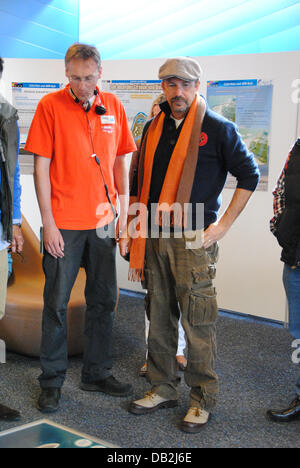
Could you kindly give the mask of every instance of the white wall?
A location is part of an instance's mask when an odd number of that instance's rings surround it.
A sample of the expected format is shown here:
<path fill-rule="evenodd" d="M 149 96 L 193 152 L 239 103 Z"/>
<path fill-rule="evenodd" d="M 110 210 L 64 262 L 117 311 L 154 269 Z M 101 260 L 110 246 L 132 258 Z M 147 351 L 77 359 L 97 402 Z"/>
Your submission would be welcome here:
<path fill-rule="evenodd" d="M 221 252 L 216 283 L 219 294 L 219 307 L 225 309 L 247 314 L 283 321 L 285 317 L 285 297 L 281 281 L 282 267 L 280 260 L 280 249 L 269 231 L 269 220 L 272 216 L 272 191 L 289 151 L 297 135 L 297 105 L 292 102 L 292 82 L 299 77 L 299 66 L 300 52 L 206 57 L 198 57 L 204 71 L 200 93 L 206 95 L 206 80 L 259 79 L 272 80 L 274 85 L 272 117 L 269 186 L 268 192 L 256 192 L 245 210 L 225 238 L 220 242 Z M 58 82 L 65 81 L 63 60 L 20 60 L 6 59 L 4 78 L 6 95 L 10 97 L 10 81 L 51 81 Z M 104 61 L 103 66 L 103 79 L 157 79 L 157 72 L 164 59 L 145 60 Z M 22 210 L 38 235 L 40 217 L 34 193 L 32 176 L 22 176 L 23 191 Z M 127 281 L 128 263 L 118 257 L 118 283 L 121 288 L 143 291 L 139 285 Z M 222 212 L 230 200 L 234 191 L 229 189 L 224 189 Z"/>

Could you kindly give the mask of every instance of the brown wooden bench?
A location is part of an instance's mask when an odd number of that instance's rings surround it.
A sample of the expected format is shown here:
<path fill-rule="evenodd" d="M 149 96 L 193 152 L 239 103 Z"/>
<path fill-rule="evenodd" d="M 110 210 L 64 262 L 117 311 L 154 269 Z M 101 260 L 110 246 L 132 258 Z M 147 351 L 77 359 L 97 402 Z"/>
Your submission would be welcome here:
<path fill-rule="evenodd" d="M 13 254 L 13 266 L 14 276 L 12 284 L 8 287 L 5 317 L 0 322 L 0 339 L 5 341 L 7 350 L 30 356 L 39 356 L 40 350 L 42 320 L 43 300 L 44 276 L 42 268 L 42 256 L 40 253 L 40 244 L 38 239 L 33 231 L 24 217 L 23 218 L 22 228 L 24 239 L 24 262 L 19 255 Z M 70 356 L 82 353 L 83 349 L 84 318 L 85 316 L 85 302 L 84 291 L 86 278 L 84 270 L 80 269 L 79 273 L 74 286 L 69 303 L 67 319 L 68 327 L 68 351 Z"/>

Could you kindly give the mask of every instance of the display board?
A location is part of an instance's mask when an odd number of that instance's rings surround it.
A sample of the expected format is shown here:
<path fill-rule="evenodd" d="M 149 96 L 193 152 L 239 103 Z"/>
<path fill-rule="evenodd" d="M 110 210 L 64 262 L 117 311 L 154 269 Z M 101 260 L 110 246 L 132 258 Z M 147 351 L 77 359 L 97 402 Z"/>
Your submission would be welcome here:
<path fill-rule="evenodd" d="M 209 81 L 207 84 L 207 101 L 210 108 L 214 111 L 228 119 L 236 124 L 239 132 L 248 148 L 252 152 L 259 167 L 261 177 L 258 185 L 257 190 L 268 191 L 269 160 L 270 152 L 270 139 L 271 123 L 272 103 L 273 85 L 271 81 L 247 79 L 249 80 L 235 80 Z M 226 182 L 226 188 L 236 188 L 236 181 L 233 177 L 229 175 Z"/>
<path fill-rule="evenodd" d="M 12 82 L 12 105 L 18 110 L 20 135 L 20 142 L 21 146 L 24 146 L 26 141 L 31 123 L 39 101 L 46 95 L 57 90 L 61 89 L 63 85 L 58 83 Z"/>
<path fill-rule="evenodd" d="M 139 140 L 142 134 L 143 128 L 149 115 L 153 102 L 162 92 L 160 82 L 159 80 L 102 80 L 102 90 L 105 91 L 114 93 L 121 101 L 125 108 L 129 125 L 135 141 Z"/>

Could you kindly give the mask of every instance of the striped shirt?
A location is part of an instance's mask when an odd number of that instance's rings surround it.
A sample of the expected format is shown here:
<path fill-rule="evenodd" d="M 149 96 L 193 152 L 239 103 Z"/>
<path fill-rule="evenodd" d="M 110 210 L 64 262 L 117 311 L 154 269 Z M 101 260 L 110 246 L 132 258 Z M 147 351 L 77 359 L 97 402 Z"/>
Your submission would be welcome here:
<path fill-rule="evenodd" d="M 290 159 L 291 153 L 289 153 L 287 160 L 279 178 L 275 189 L 273 192 L 274 199 L 273 202 L 273 208 L 274 216 L 270 222 L 270 230 L 274 235 L 276 231 L 276 224 L 279 217 L 283 212 L 285 208 L 285 188 L 286 172 L 288 165 Z"/>

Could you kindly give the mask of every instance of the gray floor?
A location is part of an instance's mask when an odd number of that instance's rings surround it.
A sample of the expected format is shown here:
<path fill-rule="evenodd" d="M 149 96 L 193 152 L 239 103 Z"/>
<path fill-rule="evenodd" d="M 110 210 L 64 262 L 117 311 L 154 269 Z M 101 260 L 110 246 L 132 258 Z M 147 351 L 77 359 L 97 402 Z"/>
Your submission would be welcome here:
<path fill-rule="evenodd" d="M 298 377 L 299 367 L 291 363 L 291 338 L 285 329 L 267 324 L 242 320 L 221 315 L 218 321 L 218 353 L 217 370 L 220 377 L 220 400 L 210 423 L 200 434 L 190 435 L 182 433 L 177 426 L 184 416 L 188 406 L 188 389 L 183 380 L 180 389 L 180 404 L 178 408 L 158 411 L 152 415 L 142 416 L 135 416 L 128 413 L 127 408 L 131 399 L 112 398 L 101 394 L 84 393 L 79 388 L 81 357 L 71 358 L 59 412 L 49 418 L 58 423 L 108 441 L 125 448 L 155 448 L 230 447 L 290 447 L 300 447 L 300 420 L 287 424 L 274 423 L 266 419 L 265 410 L 270 407 L 284 407 L 294 396 L 294 385 Z M 114 334 L 114 354 L 115 358 L 114 373 L 121 380 L 131 382 L 134 387 L 134 397 L 141 397 L 149 387 L 145 380 L 137 376 L 138 370 L 143 362 L 145 352 L 143 299 L 121 295 L 119 309 L 116 316 Z M 6 430 L 18 425 L 26 424 L 44 417 L 37 410 L 35 406 L 39 391 L 37 379 L 40 372 L 38 359 L 29 358 L 8 352 L 6 365 L 0 365 L 0 401 L 22 411 L 23 418 L 18 424 L 0 422 L 0 431 Z"/>

